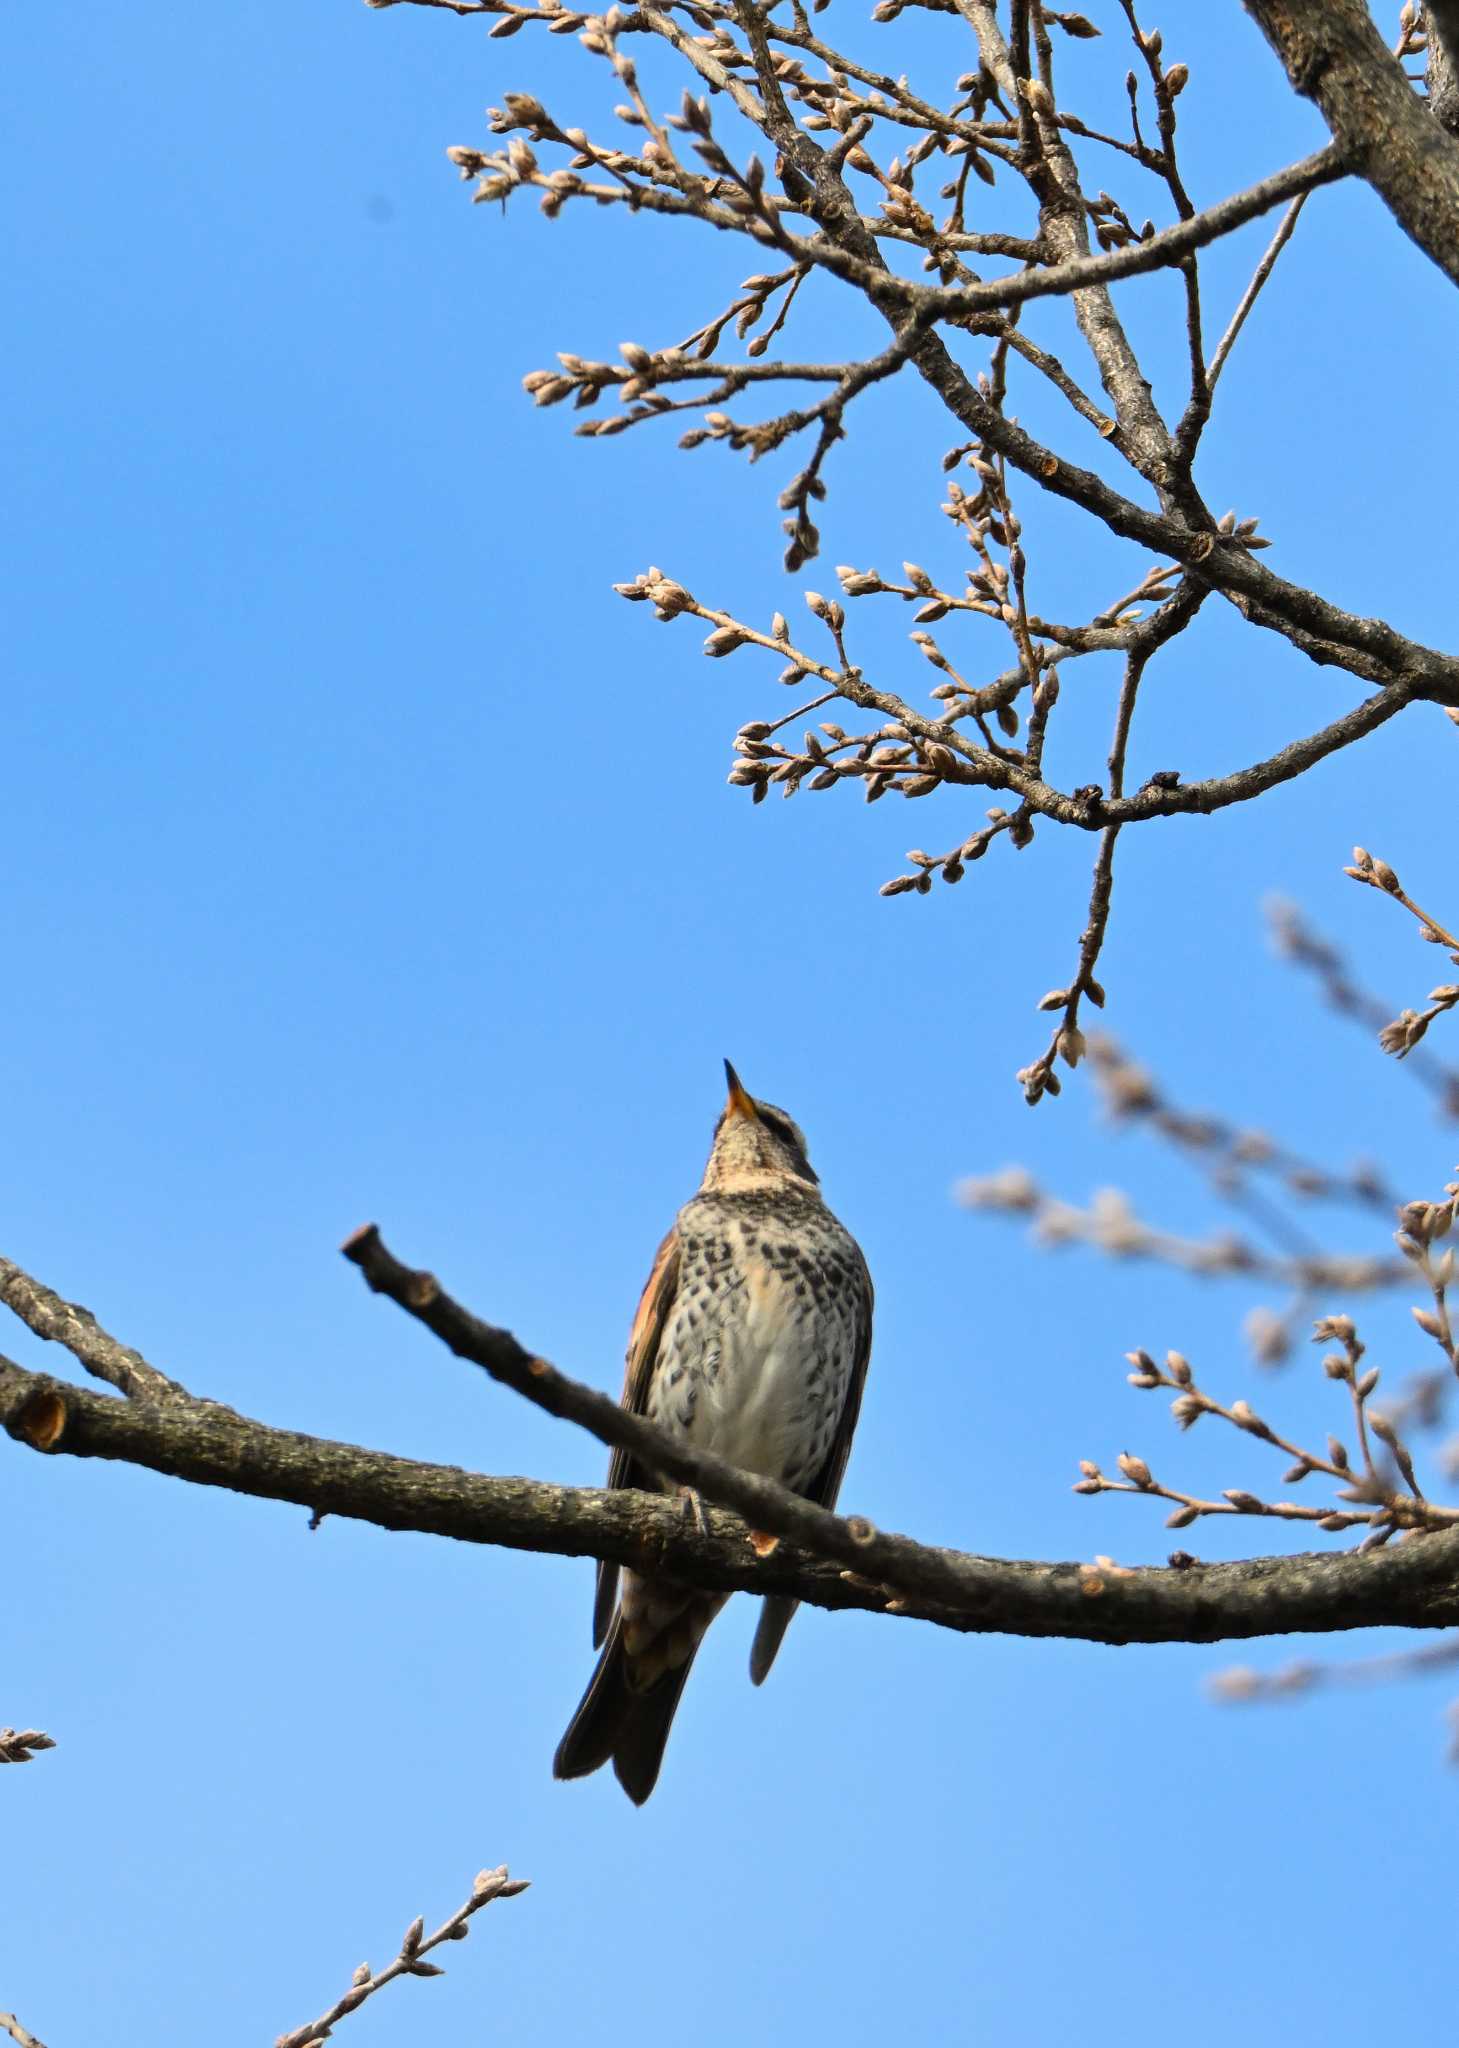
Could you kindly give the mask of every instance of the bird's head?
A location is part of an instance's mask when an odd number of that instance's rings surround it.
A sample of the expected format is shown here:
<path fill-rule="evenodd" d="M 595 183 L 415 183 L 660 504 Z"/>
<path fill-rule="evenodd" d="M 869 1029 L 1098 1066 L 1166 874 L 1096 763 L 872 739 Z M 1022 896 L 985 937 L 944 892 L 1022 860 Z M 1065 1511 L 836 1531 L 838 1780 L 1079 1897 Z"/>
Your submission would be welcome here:
<path fill-rule="evenodd" d="M 788 1184 L 817 1188 L 818 1177 L 808 1161 L 805 1135 L 784 1110 L 748 1095 L 729 1061 L 725 1061 L 729 1097 L 716 1125 L 714 1140 L 703 1183 L 705 1191 L 733 1192 L 772 1191 Z"/>

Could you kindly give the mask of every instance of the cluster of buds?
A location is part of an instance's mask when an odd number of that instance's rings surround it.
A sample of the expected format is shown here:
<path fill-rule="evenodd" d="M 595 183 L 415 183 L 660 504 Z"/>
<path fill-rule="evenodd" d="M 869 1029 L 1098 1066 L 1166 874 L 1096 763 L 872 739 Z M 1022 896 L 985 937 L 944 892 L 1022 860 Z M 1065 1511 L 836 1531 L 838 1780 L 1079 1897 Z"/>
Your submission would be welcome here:
<path fill-rule="evenodd" d="M 1439 1346 L 1451 1370 L 1459 1376 L 1459 1351 L 1451 1321 L 1447 1296 L 1457 1268 L 1454 1247 L 1435 1250 L 1452 1228 L 1459 1199 L 1459 1181 L 1446 1183 L 1443 1202 L 1412 1202 L 1401 1208 L 1395 1241 L 1401 1254 L 1423 1277 L 1432 1298 L 1432 1306 L 1415 1306 L 1410 1310 L 1417 1326 Z"/>
<path fill-rule="evenodd" d="M 1340 1345 L 1321 1361 L 1326 1377 L 1347 1387 L 1352 1405 L 1360 1457 L 1357 1468 L 1342 1440 L 1329 1434 L 1324 1453 L 1304 1448 L 1282 1436 L 1243 1399 L 1223 1404 L 1199 1386 L 1188 1360 L 1180 1352 L 1169 1351 L 1162 1367 L 1145 1350 L 1129 1353 L 1129 1385 L 1142 1390 L 1165 1389 L 1174 1392 L 1170 1413 L 1183 1431 L 1210 1414 L 1291 1458 L 1282 1483 L 1290 1487 L 1317 1473 L 1334 1482 L 1337 1507 L 1267 1499 L 1245 1488 L 1226 1488 L 1217 1500 L 1202 1497 L 1162 1484 L 1144 1458 L 1125 1452 L 1117 1460 L 1120 1479 L 1110 1478 L 1094 1461 L 1082 1460 L 1074 1491 L 1084 1494 L 1119 1492 L 1147 1494 L 1173 1503 L 1165 1526 L 1181 1530 L 1204 1516 L 1238 1514 L 1308 1522 L 1330 1534 L 1364 1528 L 1364 1548 L 1383 1543 L 1396 1533 L 1447 1529 L 1459 1524 L 1459 1510 L 1428 1501 L 1418 1483 L 1410 1453 L 1391 1418 L 1368 1406 L 1380 1378 L 1377 1368 L 1362 1369 L 1364 1348 L 1351 1318 L 1336 1314 L 1314 1324 L 1314 1342 Z M 1383 1464 L 1373 1452 L 1373 1441 L 1382 1446 Z"/>
<path fill-rule="evenodd" d="M 9 1726 L 0 1728 L 0 1764 L 24 1763 L 32 1760 L 35 1755 L 56 1746 L 53 1738 L 41 1731 L 32 1729 L 17 1730 Z"/>
<path fill-rule="evenodd" d="M 664 575 L 658 568 L 652 566 L 630 582 L 613 585 L 615 593 L 629 602 L 648 602 L 653 605 L 656 617 L 666 623 L 684 612 L 697 612 L 698 608 L 692 594 L 683 586 Z"/>
<path fill-rule="evenodd" d="M 813 791 L 828 789 L 841 780 L 860 780 L 867 801 L 876 801 L 890 790 L 912 799 L 927 794 L 939 785 L 955 757 L 923 739 L 910 737 L 903 726 L 893 722 L 868 733 L 852 735 L 836 722 L 824 721 L 818 731 L 806 730 L 800 749 L 790 749 L 770 738 L 780 725 L 755 720 L 740 728 L 735 741 L 736 762 L 728 778 L 732 785 L 749 788 L 758 803 L 774 784 L 790 797 L 804 784 Z M 923 864 L 928 888 L 933 858 L 916 852 L 910 858 Z M 902 893 L 900 886 L 884 885 L 882 895 Z M 912 877 L 906 886 L 918 887 L 921 877 Z"/>
<path fill-rule="evenodd" d="M 1422 53 L 1428 47 L 1428 33 L 1423 10 L 1416 0 L 1404 0 L 1399 17 L 1399 35 L 1394 54 L 1401 59 L 1410 55 Z"/>
<path fill-rule="evenodd" d="M 1405 891 L 1392 867 L 1360 846 L 1353 849 L 1352 863 L 1343 872 L 1359 883 L 1376 889 L 1408 910 L 1419 923 L 1421 937 L 1425 942 L 1448 947 L 1451 964 L 1459 966 L 1459 940 L 1425 911 Z M 1433 1020 L 1459 1005 L 1459 983 L 1442 983 L 1429 992 L 1428 1007 L 1421 1012 L 1407 1007 L 1379 1030 L 1380 1049 L 1402 1060 L 1421 1042 Z"/>
<path fill-rule="evenodd" d="M 1093 198 L 1086 201 L 1087 210 L 1094 225 L 1096 237 L 1101 250 L 1113 250 L 1128 246 L 1132 243 L 1151 239 L 1156 231 L 1153 220 L 1146 218 L 1137 229 L 1122 207 L 1106 192 L 1102 191 Z"/>
<path fill-rule="evenodd" d="M 963 878 L 967 865 L 983 858 L 996 837 L 1006 832 L 1016 845 L 1026 845 L 1033 836 L 1026 812 L 1010 812 L 999 806 L 991 806 L 985 813 L 988 823 L 945 853 L 929 854 L 920 849 L 910 849 L 906 857 L 917 872 L 893 877 L 880 887 L 880 896 L 889 897 L 912 893 L 929 894 L 935 879 L 953 886 Z"/>
<path fill-rule="evenodd" d="M 466 1939 L 473 1915 L 496 1900 L 515 1897 L 530 1888 L 527 1880 L 511 1880 L 506 1865 L 477 1873 L 469 1899 L 430 1935 L 426 1935 L 424 1917 L 418 1916 L 405 1931 L 396 1959 L 378 1973 L 365 1961 L 352 1972 L 350 1988 L 317 2020 L 277 2037 L 274 2048 L 316 2048 L 332 2037 L 335 2025 L 395 1979 L 406 1976 L 424 1978 L 444 1975 L 442 1966 L 424 1960 L 427 1953 L 445 1942 Z"/>

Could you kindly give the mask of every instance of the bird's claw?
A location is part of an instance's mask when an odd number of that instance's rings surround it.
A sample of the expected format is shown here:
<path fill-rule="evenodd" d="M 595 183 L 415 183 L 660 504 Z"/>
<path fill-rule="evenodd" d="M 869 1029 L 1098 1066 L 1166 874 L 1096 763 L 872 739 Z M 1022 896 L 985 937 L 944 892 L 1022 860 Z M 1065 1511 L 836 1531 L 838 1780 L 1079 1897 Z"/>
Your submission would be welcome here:
<path fill-rule="evenodd" d="M 677 1489 L 682 1514 L 685 1521 L 693 1526 L 701 1537 L 709 1538 L 710 1530 L 707 1512 L 701 1495 L 692 1486 L 682 1485 Z"/>

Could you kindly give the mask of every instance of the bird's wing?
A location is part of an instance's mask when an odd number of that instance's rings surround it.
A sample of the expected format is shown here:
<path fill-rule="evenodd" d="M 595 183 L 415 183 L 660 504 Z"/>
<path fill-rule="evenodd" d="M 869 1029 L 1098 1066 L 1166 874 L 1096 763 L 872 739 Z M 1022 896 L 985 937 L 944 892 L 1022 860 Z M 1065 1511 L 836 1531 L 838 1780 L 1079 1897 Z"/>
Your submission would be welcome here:
<path fill-rule="evenodd" d="M 863 1259 L 860 1276 L 860 1296 L 852 1370 L 841 1415 L 826 1460 L 811 1484 L 804 1489 L 806 1497 L 831 1510 L 836 1505 L 859 1415 L 870 1357 L 874 1301 L 873 1284 Z M 765 1597 L 762 1613 L 752 1645 L 750 1667 L 752 1682 L 759 1685 L 768 1673 L 799 1603 L 789 1596 L 773 1595 Z"/>
<path fill-rule="evenodd" d="M 846 1399 L 826 1461 L 813 1484 L 806 1489 L 807 1497 L 830 1510 L 836 1505 L 861 1407 L 870 1356 L 875 1291 L 863 1259 L 861 1268 L 855 1350 Z"/>
<path fill-rule="evenodd" d="M 677 1221 L 661 1242 L 635 1315 L 628 1346 L 624 1387 L 620 1406 L 640 1415 L 646 1411 L 648 1390 L 663 1331 L 678 1289 L 680 1262 L 679 1235 Z M 596 1648 L 603 1643 L 610 1625 L 616 1600 L 618 1567 L 606 1561 L 599 1561 L 594 1612 L 593 1639 Z M 653 1482 L 624 1449 L 613 1450 L 606 1483 L 610 1489 L 642 1487 L 652 1489 Z"/>

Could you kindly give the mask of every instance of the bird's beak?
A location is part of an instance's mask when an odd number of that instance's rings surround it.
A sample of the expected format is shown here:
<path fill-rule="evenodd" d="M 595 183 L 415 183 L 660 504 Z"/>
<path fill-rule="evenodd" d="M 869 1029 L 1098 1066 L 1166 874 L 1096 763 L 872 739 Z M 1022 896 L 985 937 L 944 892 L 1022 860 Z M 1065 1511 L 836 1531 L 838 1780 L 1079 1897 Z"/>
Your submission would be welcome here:
<path fill-rule="evenodd" d="M 743 1086 L 730 1062 L 726 1059 L 724 1063 L 729 1092 L 725 1115 L 736 1115 L 758 1121 L 758 1117 L 755 1103 Z"/>

